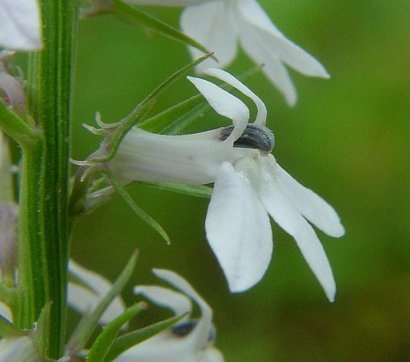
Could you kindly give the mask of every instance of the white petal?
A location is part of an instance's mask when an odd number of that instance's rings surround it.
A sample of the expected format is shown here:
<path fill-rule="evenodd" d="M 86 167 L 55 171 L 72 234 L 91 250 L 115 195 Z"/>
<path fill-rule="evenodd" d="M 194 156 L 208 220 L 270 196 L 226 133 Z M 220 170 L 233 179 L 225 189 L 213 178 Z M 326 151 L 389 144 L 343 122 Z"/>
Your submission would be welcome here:
<path fill-rule="evenodd" d="M 41 32 L 40 13 L 38 4 L 36 0 L 0 0 L 0 47 L 17 50 L 34 50 L 42 48 Z"/>
<path fill-rule="evenodd" d="M 0 362 L 41 362 L 42 360 L 33 346 L 33 342 L 31 338 L 24 336 L 25 337 L 5 338 L 0 341 Z"/>
<path fill-rule="evenodd" d="M 203 4 L 188 7 L 183 12 L 181 16 L 180 22 L 183 32 L 199 42 L 215 55 L 219 62 L 212 59 L 207 60 L 198 65 L 197 70 L 202 71 L 209 67 L 223 67 L 229 64 L 234 58 L 237 52 L 237 37 L 235 27 L 232 21 L 229 5 L 224 1 L 210 1 Z M 203 53 L 191 47 L 189 49 L 194 60 Z"/>
<path fill-rule="evenodd" d="M 134 288 L 134 294 L 140 294 L 147 298 L 156 304 L 170 309 L 177 315 L 185 314 L 186 312 L 190 313 L 192 309 L 192 305 L 190 299 L 182 294 L 169 289 L 157 286 L 146 286 L 142 285 Z"/>
<path fill-rule="evenodd" d="M 339 237 L 343 235 L 345 231 L 335 210 L 324 200 L 312 191 L 298 183 L 295 179 L 279 166 L 277 166 L 277 182 L 282 191 L 303 216 L 320 229 L 327 234 L 334 237 Z"/>
<path fill-rule="evenodd" d="M 259 192 L 260 198 L 266 209 L 273 219 L 288 233 L 293 236 L 305 259 L 321 284 L 329 300 L 333 301 L 335 296 L 336 288 L 332 270 L 322 245 L 316 235 L 310 224 L 306 221 L 279 187 L 274 180 L 271 160 L 265 158 L 261 167 L 263 174 L 262 178 L 263 182 Z"/>
<path fill-rule="evenodd" d="M 114 360 L 117 362 L 133 362 L 137 361 L 144 362 L 194 362 L 201 361 L 196 357 L 197 352 L 193 346 L 191 340 L 186 337 L 182 338 L 175 336 L 168 331 L 165 331 L 129 349 Z"/>
<path fill-rule="evenodd" d="M 10 321 L 12 321 L 12 313 L 9 307 L 5 303 L 1 302 L 0 303 L 0 315 Z"/>
<path fill-rule="evenodd" d="M 267 110 L 265 105 L 261 99 L 252 91 L 245 85 L 236 78 L 229 73 L 221 69 L 215 68 L 208 68 L 204 73 L 211 76 L 215 77 L 225 82 L 238 90 L 251 99 L 255 104 L 257 108 L 257 115 L 254 123 L 266 125 Z"/>
<path fill-rule="evenodd" d="M 124 183 L 134 180 L 152 182 L 168 182 L 194 184 L 204 184 L 214 182 L 219 166 L 225 161 L 233 161 L 244 154 L 251 154 L 256 150 L 233 148 L 232 143 L 219 141 L 221 128 L 197 134 L 174 136 L 154 134 L 135 127 L 127 133 L 121 144 L 116 156 L 110 163 L 110 168 L 117 178 Z"/>
<path fill-rule="evenodd" d="M 160 269 L 154 269 L 155 275 L 172 285 L 197 302 L 201 310 L 201 317 L 194 329 L 188 335 L 183 337 L 177 336 L 169 330 L 164 331 L 157 335 L 131 348 L 116 359 L 116 361 L 121 362 L 147 361 L 152 362 L 222 362 L 223 358 L 217 350 L 209 345 L 208 340 L 211 328 L 211 324 L 212 312 L 209 306 L 187 281 L 172 271 Z M 150 287 L 145 286 L 136 288 L 141 291 L 156 303 L 175 309 L 175 305 L 178 304 L 178 310 L 184 302 L 174 297 L 180 293 L 169 294 L 170 290 L 166 290 L 160 287 Z"/>
<path fill-rule="evenodd" d="M 258 199 L 248 180 L 236 172 L 232 165 L 225 162 L 220 168 L 215 184 L 207 214 L 205 226 L 208 241 L 220 264 L 228 281 L 231 292 L 240 292 L 248 289 L 258 282 L 264 274 L 270 262 L 272 251 L 272 237 L 269 219 Z"/>
<path fill-rule="evenodd" d="M 92 311 L 93 309 L 109 291 L 112 286 L 110 282 L 102 276 L 83 267 L 71 259 L 69 265 L 69 271 L 71 275 L 78 279 L 80 283 L 76 283 L 71 280 L 68 285 L 68 304 L 74 309 L 82 313 L 87 313 Z M 125 309 L 125 305 L 121 297 L 116 297 L 100 319 L 101 323 L 107 323 L 121 314 Z"/>
<path fill-rule="evenodd" d="M 271 32 L 278 37 L 285 37 L 276 26 L 272 22 L 261 6 L 254 0 L 236 0 L 236 7 L 239 11 L 241 17 L 242 17 L 250 24 L 254 26 L 259 27 Z"/>
<path fill-rule="evenodd" d="M 292 106 L 296 103 L 297 97 L 296 91 L 285 67 L 281 62 L 278 56 L 269 49 L 259 35 L 254 26 L 251 25 L 243 19 L 240 13 L 237 13 L 237 20 L 241 30 L 239 34 L 241 44 L 244 50 L 248 55 L 252 59 L 259 65 L 264 65 L 262 69 L 266 75 L 275 85 L 284 96 L 288 104 Z"/>
<path fill-rule="evenodd" d="M 170 270 L 154 268 L 153 272 L 157 277 L 165 281 L 179 290 L 183 293 L 191 298 L 200 305 L 206 305 L 208 309 L 209 307 L 207 304 L 202 298 L 185 279 L 180 276 L 176 273 Z"/>
<path fill-rule="evenodd" d="M 285 99 L 289 106 L 293 107 L 296 103 L 298 98 L 296 89 L 291 78 L 288 73 L 287 69 L 279 59 L 274 54 L 270 54 L 265 60 L 269 58 L 268 63 L 263 69 L 263 71 L 267 76 L 276 86 L 283 95 L 284 95 Z"/>
<path fill-rule="evenodd" d="M 256 29 L 255 37 L 260 37 L 261 41 L 264 45 L 271 53 L 276 54 L 279 59 L 301 73 L 310 76 L 315 76 L 328 78 L 329 76 L 324 67 L 313 57 L 297 45 L 292 42 L 283 35 L 274 25 L 267 16 L 261 7 L 254 0 L 240 0 L 238 3 L 238 8 L 244 20 Z"/>
<path fill-rule="evenodd" d="M 220 351 L 215 348 L 210 346 L 205 351 L 201 360 L 201 362 L 224 362 L 224 358 Z"/>
<path fill-rule="evenodd" d="M 266 47 L 271 53 L 276 54 L 279 59 L 294 69 L 303 74 L 309 76 L 314 76 L 324 78 L 329 78 L 329 75 L 323 66 L 319 62 L 319 61 L 305 51 L 296 44 L 285 38 L 277 38 L 262 29 L 258 31 L 261 38 Z"/>
<path fill-rule="evenodd" d="M 242 134 L 246 127 L 246 125 L 249 119 L 249 109 L 241 100 L 214 84 L 204 79 L 192 77 L 187 77 L 194 85 L 198 90 L 206 99 L 212 108 L 221 115 L 231 119 L 236 127 L 229 137 L 232 138 L 232 144 Z"/>
<path fill-rule="evenodd" d="M 200 308 L 201 312 L 201 317 L 194 329 L 187 338 L 193 341 L 191 342 L 195 349 L 201 349 L 205 347 L 208 341 L 209 335 L 212 328 L 212 310 L 202 297 L 197 293 L 187 281 L 174 272 L 162 269 L 154 269 L 153 271 L 156 276 L 170 284 L 194 300 Z"/>

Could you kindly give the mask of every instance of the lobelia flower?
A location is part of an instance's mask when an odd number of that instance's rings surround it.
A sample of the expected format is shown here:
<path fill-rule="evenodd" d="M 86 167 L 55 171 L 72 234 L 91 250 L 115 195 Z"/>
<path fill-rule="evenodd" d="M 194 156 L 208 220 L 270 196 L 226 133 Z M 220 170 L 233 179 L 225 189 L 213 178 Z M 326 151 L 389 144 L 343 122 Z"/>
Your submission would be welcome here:
<path fill-rule="evenodd" d="M 40 9 L 37 0 L 0 0 L 0 47 L 6 48 L 12 50 L 21 50 L 28 51 L 37 50 L 42 48 L 41 30 Z"/>
<path fill-rule="evenodd" d="M 248 125 L 249 110 L 243 102 L 211 82 L 198 78 L 188 77 L 216 112 L 232 120 L 232 126 L 189 135 L 174 136 L 153 134 L 138 128 L 132 129 L 124 139 L 115 158 L 107 165 L 116 177 L 126 183 L 133 181 L 168 182 L 199 184 L 215 183 L 206 218 L 205 226 L 207 239 L 223 270 L 232 293 L 244 291 L 256 284 L 263 276 L 270 262 L 272 251 L 272 234 L 268 214 L 288 233 L 294 238 L 304 257 L 324 289 L 329 300 L 333 301 L 336 289 L 331 267 L 319 240 L 309 221 L 330 236 L 339 237 L 344 234 L 344 229 L 334 209 L 316 194 L 301 185 L 277 164 L 275 158 L 270 153 L 273 146 L 273 135 L 265 126 L 267 112 L 264 103 L 248 88 L 227 72 L 219 69 L 207 69 L 206 73 L 227 83 L 254 101 L 258 111 L 255 121 Z"/>
<path fill-rule="evenodd" d="M 215 332 L 212 323 L 212 311 L 209 306 L 187 281 L 172 271 L 159 269 L 154 269 L 154 274 L 159 278 L 167 282 L 180 291 L 180 293 L 170 289 L 159 286 L 137 286 L 134 290 L 135 294 L 140 294 L 158 305 L 172 310 L 177 315 L 188 313 L 191 314 L 192 310 L 191 299 L 198 305 L 201 312 L 201 316 L 198 320 L 188 319 L 189 316 L 184 320 L 173 327 L 129 349 L 117 358 L 115 362 L 132 362 L 136 361 L 147 362 L 224 362 L 222 354 L 217 349 L 213 347 L 213 341 L 215 337 Z"/>
<path fill-rule="evenodd" d="M 69 262 L 69 272 L 71 279 L 68 284 L 67 301 L 68 305 L 73 309 L 83 314 L 91 312 L 112 288 L 112 284 L 104 277 L 94 272 L 83 267 L 71 259 Z M 125 311 L 125 304 L 121 297 L 117 296 L 109 306 L 99 320 L 101 324 L 106 324 L 118 316 Z M 4 303 L 0 302 L 0 315 L 12 322 L 13 318 L 10 308 Z"/>
<path fill-rule="evenodd" d="M 209 67 L 225 67 L 233 61 L 238 51 L 238 41 L 246 54 L 256 63 L 264 65 L 263 70 L 265 74 L 275 85 L 284 96 L 289 105 L 293 106 L 297 100 L 297 93 L 285 65 L 289 66 L 304 75 L 325 78 L 329 77 L 324 67 L 314 58 L 297 45 L 288 39 L 284 35 L 272 22 L 265 12 L 255 0 L 184 0 L 127 0 L 131 3 L 142 5 L 187 6 L 181 17 L 181 28 L 188 35 L 215 53 L 218 62 L 210 58 L 197 67 L 201 71 Z M 190 48 L 191 55 L 195 60 L 201 53 L 196 49 Z"/>
<path fill-rule="evenodd" d="M 68 283 L 68 305 L 72 308 L 83 314 L 90 313 L 110 290 L 112 286 L 110 282 L 100 275 L 84 268 L 72 260 L 70 260 L 69 265 L 70 276 L 76 278 Z M 19 362 L 41 362 L 43 361 L 34 347 L 32 338 L 27 335 L 22 337 L 11 337 L 0 340 L 0 362 L 8 362 L 12 361 Z M 123 301 L 120 297 L 116 297 L 99 320 L 100 324 L 105 324 L 117 317 L 125 310 L 125 305 Z M 0 301 L 0 315 L 10 321 L 14 320 L 9 307 Z"/>
<path fill-rule="evenodd" d="M 156 276 L 166 281 L 185 294 L 182 294 L 160 286 L 139 286 L 134 289 L 134 293 L 142 295 L 154 303 L 172 310 L 178 316 L 192 311 L 191 299 L 197 303 L 201 311 L 201 318 L 197 320 L 189 320 L 187 316 L 184 320 L 169 330 L 163 332 L 129 349 L 118 357 L 115 361 L 120 362 L 135 361 L 148 362 L 223 362 L 223 358 L 219 351 L 212 346 L 215 333 L 212 323 L 212 311 L 208 305 L 185 280 L 172 271 L 156 269 L 154 272 Z M 90 312 L 113 286 L 102 276 L 80 266 L 72 260 L 70 260 L 69 268 L 71 276 L 76 278 L 81 284 L 70 281 L 68 288 L 68 304 L 73 308 L 82 313 Z M 105 324 L 117 317 L 125 310 L 124 304 L 121 298 L 117 297 L 109 307 L 100 319 L 100 323 Z"/>
<path fill-rule="evenodd" d="M 112 284 L 104 277 L 96 273 L 81 266 L 72 259 L 69 260 L 69 272 L 72 279 L 68 284 L 67 303 L 72 308 L 83 314 L 91 312 L 112 288 Z M 106 310 L 100 319 L 100 323 L 105 324 L 117 317 L 125 311 L 125 304 L 121 297 L 117 296 Z"/>
<path fill-rule="evenodd" d="M 71 259 L 69 263 L 69 271 L 71 279 L 68 284 L 68 298 L 67 302 L 70 307 L 82 314 L 91 313 L 93 310 L 110 291 L 113 285 L 102 276 L 81 266 Z M 0 362 L 41 362 L 45 361 L 40 356 L 33 344 L 33 334 L 37 331 L 34 329 L 25 336 L 8 337 L 0 340 Z M 99 324 L 105 324 L 116 318 L 125 311 L 125 305 L 121 297 L 117 296 L 107 308 L 99 320 Z M 13 316 L 11 310 L 8 305 L 0 301 L 0 313 L 1 317 L 9 321 L 13 321 Z M 72 359 L 68 353 L 61 361 L 73 361 L 78 359 Z"/>

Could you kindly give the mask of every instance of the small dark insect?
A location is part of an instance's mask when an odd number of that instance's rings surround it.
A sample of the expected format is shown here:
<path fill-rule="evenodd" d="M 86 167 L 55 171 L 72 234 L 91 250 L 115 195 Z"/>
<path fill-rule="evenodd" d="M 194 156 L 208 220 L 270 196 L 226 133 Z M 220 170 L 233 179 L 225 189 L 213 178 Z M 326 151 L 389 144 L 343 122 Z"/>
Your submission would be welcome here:
<path fill-rule="evenodd" d="M 274 144 L 274 136 L 269 129 L 251 124 L 247 124 L 246 128 L 242 134 L 234 143 L 234 147 L 243 148 L 248 148 L 260 150 L 262 152 L 267 154 L 271 152 L 273 148 Z M 222 129 L 221 134 L 220 140 L 225 140 L 232 133 L 234 126 L 230 126 Z"/>

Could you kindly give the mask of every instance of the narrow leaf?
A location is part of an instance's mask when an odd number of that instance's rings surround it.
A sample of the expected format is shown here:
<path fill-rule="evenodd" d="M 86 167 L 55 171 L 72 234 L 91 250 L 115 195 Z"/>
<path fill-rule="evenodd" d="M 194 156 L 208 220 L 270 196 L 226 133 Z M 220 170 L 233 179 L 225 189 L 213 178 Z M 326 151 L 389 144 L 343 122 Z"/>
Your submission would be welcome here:
<path fill-rule="evenodd" d="M 170 135 L 174 135 L 179 134 L 198 119 L 204 116 L 211 108 L 205 100 L 204 102 L 195 107 L 188 112 L 182 117 L 176 120 L 165 127 L 161 131 L 161 133 Z"/>
<path fill-rule="evenodd" d="M 125 189 L 123 185 L 117 181 L 113 175 L 108 172 L 103 172 L 103 174 L 111 184 L 115 190 L 124 200 L 131 208 L 136 214 L 138 216 L 146 223 L 151 227 L 165 240 L 167 244 L 170 244 L 170 239 L 168 235 L 161 225 L 143 210 L 139 207 L 129 194 Z"/>
<path fill-rule="evenodd" d="M 50 333 L 49 332 L 50 320 L 51 302 L 48 302 L 44 307 L 41 312 L 37 323 L 37 327 L 35 332 L 33 336 L 33 342 L 41 356 L 45 357 L 49 347 L 49 337 Z"/>
<path fill-rule="evenodd" d="M 163 82 L 148 95 L 143 102 L 144 103 L 156 97 L 162 93 L 171 85 L 177 80 L 184 75 L 190 70 L 208 58 L 213 54 L 209 53 L 208 54 L 198 58 L 185 66 L 181 68 L 174 73 Z"/>
<path fill-rule="evenodd" d="M 197 119 L 205 113 L 205 111 L 211 109 L 202 95 L 196 95 L 167 109 L 164 111 L 142 122 L 139 127 L 147 131 L 165 134 L 176 134 L 190 125 L 193 121 Z"/>
<path fill-rule="evenodd" d="M 91 348 L 87 356 L 86 361 L 89 362 L 100 362 L 104 360 L 110 350 L 110 349 L 122 326 L 141 311 L 144 307 L 146 303 L 137 303 L 122 313 L 122 314 L 106 325 L 104 327 L 102 332 L 97 338 Z"/>
<path fill-rule="evenodd" d="M 132 22 L 136 23 L 149 29 L 157 32 L 174 40 L 181 42 L 186 45 L 196 48 L 206 54 L 211 53 L 203 45 L 193 39 L 177 29 L 162 21 L 152 16 L 121 0 L 113 0 L 113 7 L 114 11 L 121 17 Z"/>
<path fill-rule="evenodd" d="M 170 191 L 191 196 L 209 199 L 211 197 L 213 189 L 211 187 L 200 185 L 179 184 L 169 183 L 155 183 L 157 184 L 149 183 L 142 183 L 142 184 L 161 190 Z"/>
<path fill-rule="evenodd" d="M 7 287 L 4 283 L 0 283 L 0 302 L 2 302 L 6 304 L 11 308 L 16 301 L 17 295 L 17 290 L 14 288 Z"/>
<path fill-rule="evenodd" d="M 112 345 L 110 350 L 105 359 L 104 362 L 108 362 L 113 360 L 121 354 L 130 348 L 146 340 L 151 337 L 156 335 L 174 325 L 186 316 L 186 314 L 181 315 L 173 317 L 138 330 L 128 333 L 117 338 Z"/>
<path fill-rule="evenodd" d="M 134 253 L 122 272 L 113 285 L 111 290 L 107 294 L 90 314 L 84 316 L 73 333 L 68 344 L 68 349 L 79 350 L 83 349 L 86 345 L 90 337 L 98 325 L 99 320 L 107 308 L 115 298 L 119 295 L 126 284 L 129 280 L 135 267 L 137 255 L 137 253 Z"/>

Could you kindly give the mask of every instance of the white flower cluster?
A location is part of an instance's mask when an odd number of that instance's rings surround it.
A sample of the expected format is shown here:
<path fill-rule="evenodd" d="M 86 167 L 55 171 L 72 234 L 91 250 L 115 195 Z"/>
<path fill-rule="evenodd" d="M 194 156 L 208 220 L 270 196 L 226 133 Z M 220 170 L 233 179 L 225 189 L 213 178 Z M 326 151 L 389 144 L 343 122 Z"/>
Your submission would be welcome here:
<path fill-rule="evenodd" d="M 305 75 L 329 78 L 328 73 L 318 61 L 283 35 L 255 0 L 125 0 L 137 5 L 172 6 L 185 7 L 181 16 L 181 27 L 184 32 L 213 52 L 217 60 L 210 58 L 196 67 L 198 71 L 226 83 L 253 101 L 257 109 L 255 120 L 250 123 L 250 111 L 244 102 L 210 81 L 196 77 L 187 77 L 204 97 L 214 111 L 232 121 L 232 125 L 194 134 L 173 136 L 154 134 L 135 127 L 125 136 L 114 158 L 105 165 L 114 176 L 124 184 L 134 181 L 163 182 L 194 184 L 215 183 L 205 222 L 207 239 L 225 275 L 231 292 L 243 292 L 260 281 L 269 266 L 273 248 L 270 217 L 294 238 L 306 261 L 322 286 L 329 300 L 334 301 L 336 288 L 332 270 L 322 245 L 311 224 L 333 238 L 344 235 L 344 229 L 335 210 L 315 193 L 301 185 L 279 166 L 271 152 L 274 145 L 274 136 L 266 126 L 267 111 L 264 103 L 255 93 L 230 74 L 220 69 L 230 64 L 238 53 L 238 44 L 254 62 L 263 66 L 263 71 L 284 96 L 289 105 L 296 104 L 297 94 L 286 67 L 290 67 Z M 117 358 L 118 362 L 136 361 L 171 362 L 223 362 L 222 354 L 213 346 L 214 332 L 211 308 L 187 281 L 172 271 L 155 269 L 155 275 L 173 286 L 177 291 L 159 286 L 137 286 L 134 291 L 158 305 L 170 309 L 177 315 L 187 315 L 180 323 L 150 339 L 129 349 Z M 32 51 L 42 49 L 40 10 L 37 0 L 0 0 L 0 47 L 10 50 Z M 97 306 L 113 286 L 104 278 L 71 261 L 68 269 L 77 281 L 68 283 L 68 305 L 85 314 Z M 0 361 L 41 361 L 29 334 L 0 340 Z M 22 85 L 0 67 L 0 91 L 6 95 L 11 107 L 15 112 L 26 111 L 26 103 L 22 101 Z M 117 296 L 99 320 L 104 325 L 123 313 L 126 308 L 121 298 Z M 0 303 L 0 311 L 4 319 L 12 320 L 12 315 L 7 305 Z M 192 316 L 192 300 L 199 307 L 200 315 L 196 320 Z M 200 56 L 198 49 L 190 48 L 192 58 Z M 5 256 L 6 243 L 2 242 L 0 249 Z M 18 237 L 7 230 L 4 235 Z M 2 139 L 0 133 L 0 151 Z"/>

